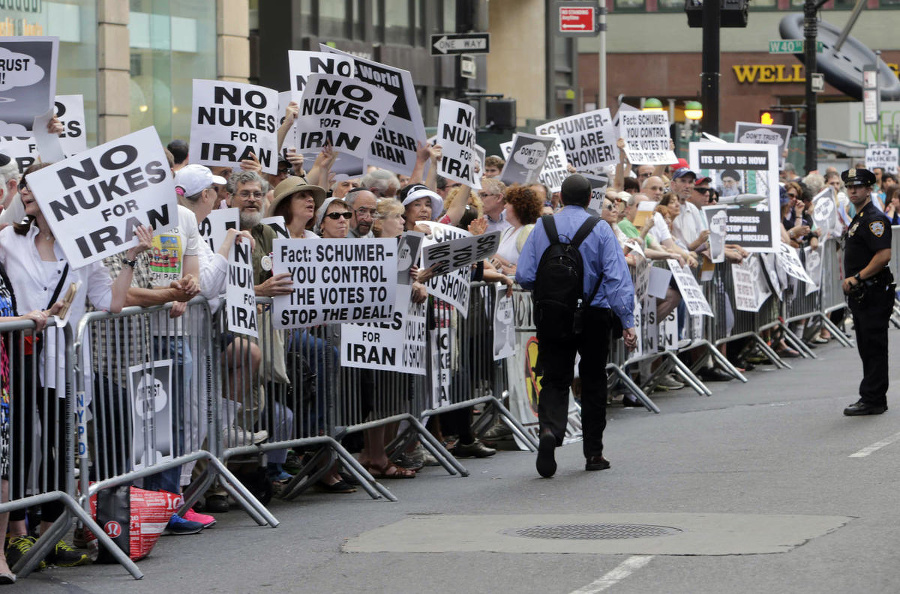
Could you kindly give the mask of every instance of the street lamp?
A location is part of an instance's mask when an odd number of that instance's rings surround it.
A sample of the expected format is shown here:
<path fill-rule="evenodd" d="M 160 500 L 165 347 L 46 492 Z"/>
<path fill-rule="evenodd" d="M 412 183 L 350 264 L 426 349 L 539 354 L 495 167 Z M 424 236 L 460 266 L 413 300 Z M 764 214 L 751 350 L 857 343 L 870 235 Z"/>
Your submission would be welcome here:
<path fill-rule="evenodd" d="M 688 101 L 685 103 L 684 112 L 685 118 L 692 121 L 697 121 L 703 119 L 703 109 L 701 103 L 697 101 Z"/>
<path fill-rule="evenodd" d="M 663 111 L 663 107 L 662 103 L 659 99 L 655 98 L 649 98 L 644 101 L 642 108 L 643 111 Z"/>

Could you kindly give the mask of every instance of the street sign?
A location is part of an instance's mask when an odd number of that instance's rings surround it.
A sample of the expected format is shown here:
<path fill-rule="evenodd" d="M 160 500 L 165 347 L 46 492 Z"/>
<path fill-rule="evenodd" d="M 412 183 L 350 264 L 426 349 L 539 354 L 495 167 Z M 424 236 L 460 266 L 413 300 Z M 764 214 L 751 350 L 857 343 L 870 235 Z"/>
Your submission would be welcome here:
<path fill-rule="evenodd" d="M 431 35 L 431 43 L 432 47 L 431 54 L 433 56 L 468 54 L 488 54 L 490 50 L 490 33 L 478 33 L 450 34 L 441 34 Z"/>
<path fill-rule="evenodd" d="M 824 74 L 822 73 L 811 73 L 811 85 L 813 93 L 820 93 L 824 92 L 825 83 Z"/>
<path fill-rule="evenodd" d="M 582 1 L 562 2 L 558 3 L 558 25 L 557 34 L 564 36 L 595 36 L 598 32 L 597 26 L 599 10 L 599 3 L 595 0 L 590 1 Z"/>
<path fill-rule="evenodd" d="M 460 63 L 460 76 L 469 79 L 476 79 L 476 64 L 475 57 L 471 55 L 459 55 Z"/>
<path fill-rule="evenodd" d="M 804 53 L 805 44 L 803 39 L 794 39 L 792 40 L 777 40 L 769 41 L 769 54 L 799 54 Z M 817 53 L 822 53 L 824 50 L 824 43 L 820 41 L 817 41 Z"/>

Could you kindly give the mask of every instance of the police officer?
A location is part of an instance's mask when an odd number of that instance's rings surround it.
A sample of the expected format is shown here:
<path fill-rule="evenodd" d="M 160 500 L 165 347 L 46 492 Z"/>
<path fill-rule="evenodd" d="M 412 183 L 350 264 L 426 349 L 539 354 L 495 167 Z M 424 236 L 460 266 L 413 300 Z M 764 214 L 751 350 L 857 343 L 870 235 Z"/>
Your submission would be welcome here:
<path fill-rule="evenodd" d="M 606 367 L 613 314 L 620 319 L 626 346 L 632 350 L 637 344 L 633 315 L 634 289 L 623 253 L 609 225 L 602 221 L 594 225 L 579 247 L 583 265 L 583 285 L 585 298 L 594 295 L 584 313 L 581 333 L 570 340 L 546 340 L 539 335 L 539 361 L 544 371 L 538 403 L 538 413 L 540 425 L 539 449 L 536 464 L 539 474 L 547 479 L 556 472 L 554 449 L 562 444 L 567 425 L 569 389 L 573 379 L 575 354 L 580 352 L 579 374 L 582 382 L 581 413 L 583 432 L 583 452 L 586 460 L 585 471 L 601 470 L 611 467 L 603 455 L 602 437 L 606 424 L 607 385 Z M 561 189 L 563 208 L 552 217 L 561 243 L 570 243 L 590 215 L 586 208 L 590 204 L 591 183 L 582 175 L 573 175 L 564 180 Z M 526 289 L 534 288 L 539 263 L 550 242 L 543 220 L 539 220 L 523 246 L 517 265 L 516 280 Z"/>
<path fill-rule="evenodd" d="M 859 388 L 860 400 L 844 409 L 844 415 L 851 416 L 881 414 L 887 410 L 886 394 L 888 387 L 888 327 L 894 301 L 894 289 L 893 278 L 888 266 L 891 256 L 891 226 L 888 218 L 875 207 L 871 200 L 872 187 L 876 180 L 875 174 L 865 169 L 850 169 L 842 173 L 841 177 L 847 189 L 849 197 L 857 212 L 846 233 L 843 290 L 847 297 L 856 330 L 857 344 L 863 367 L 863 377 Z"/>

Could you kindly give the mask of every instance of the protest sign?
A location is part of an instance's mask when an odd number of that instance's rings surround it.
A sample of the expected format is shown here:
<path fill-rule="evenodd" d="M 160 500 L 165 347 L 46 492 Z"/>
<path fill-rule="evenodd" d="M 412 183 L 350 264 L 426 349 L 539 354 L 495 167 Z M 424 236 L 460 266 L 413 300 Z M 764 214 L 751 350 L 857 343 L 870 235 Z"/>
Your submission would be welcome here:
<path fill-rule="evenodd" d="M 600 172 L 606 165 L 618 163 L 618 150 L 616 146 L 617 134 L 612 122 L 609 109 L 604 108 L 545 123 L 535 128 L 538 135 L 545 136 L 557 135 L 563 143 L 568 161 L 579 172 Z"/>
<path fill-rule="evenodd" d="M 810 246 L 804 247 L 805 265 L 805 269 L 812 282 L 806 284 L 805 294 L 809 295 L 819 289 L 822 279 L 822 264 L 824 256 L 824 241 L 821 241 L 815 250 Z"/>
<path fill-rule="evenodd" d="M 55 97 L 55 113 L 63 126 L 63 130 L 59 136 L 65 156 L 70 156 L 87 150 L 86 128 L 83 95 L 61 95 Z"/>
<path fill-rule="evenodd" d="M 425 143 L 426 135 L 414 84 L 410 72 L 349 54 L 333 48 L 320 44 L 321 51 L 354 59 L 356 78 L 363 82 L 378 86 L 395 96 L 394 102 L 391 110 L 370 146 L 366 161 L 368 165 L 387 169 L 397 174 L 411 175 L 416 163 L 417 143 Z"/>
<path fill-rule="evenodd" d="M 288 57 L 290 76 L 290 91 L 299 96 L 304 90 L 310 75 L 315 74 L 324 74 L 335 75 L 350 79 L 354 79 L 354 62 L 352 56 L 323 52 L 288 50 Z"/>
<path fill-rule="evenodd" d="M 619 106 L 616 114 L 613 118 L 612 124 L 615 130 L 619 130 L 621 117 L 621 114 L 625 112 L 632 112 L 641 111 L 640 109 L 625 103 L 621 103 Z"/>
<path fill-rule="evenodd" d="M 766 274 L 763 264 L 763 258 L 774 254 L 753 254 L 747 260 L 751 275 L 756 287 L 757 304 L 760 308 L 764 302 L 771 296 L 772 292 L 767 281 Z"/>
<path fill-rule="evenodd" d="M 157 233 L 177 225 L 178 215 L 175 187 L 163 148 L 155 129 L 150 127 L 114 140 L 34 172 L 28 178 L 29 185 L 50 227 L 72 268 L 78 268 L 125 250 L 138 242 L 134 232 L 137 226 L 149 224 Z"/>
<path fill-rule="evenodd" d="M 438 409 L 451 404 L 449 391 L 451 379 L 453 349 L 458 347 L 450 326 L 450 315 L 439 317 L 439 327 L 430 330 L 431 362 L 431 376 L 432 396 L 430 404 L 432 409 Z"/>
<path fill-rule="evenodd" d="M 714 263 L 720 263 L 724 261 L 725 246 L 727 233 L 727 213 L 728 207 L 724 206 L 704 206 L 702 210 L 706 218 L 709 231 L 709 252 L 710 260 Z"/>
<path fill-rule="evenodd" d="M 0 111 L 0 136 L 27 136 L 32 130 L 35 118 L 47 113 L 53 106 L 56 89 L 57 64 L 59 39 L 55 37 L 0 37 L 0 103 L 3 107 Z"/>
<path fill-rule="evenodd" d="M 735 306 L 738 311 L 758 312 L 764 300 L 768 295 L 762 296 L 759 281 L 760 268 L 758 259 L 755 255 L 739 263 L 732 263 L 731 269 L 734 289 Z M 755 273 L 754 272 L 753 262 L 756 262 Z"/>
<path fill-rule="evenodd" d="M 393 318 L 390 322 L 364 324 L 344 324 L 341 330 L 341 366 L 368 369 L 425 375 L 427 371 L 426 338 L 426 303 L 416 304 L 411 301 L 409 287 L 399 290 L 394 307 Z"/>
<path fill-rule="evenodd" d="M 515 351 L 515 327 L 512 296 L 508 297 L 504 286 L 500 285 L 495 288 L 495 299 L 493 333 L 493 360 L 498 361 L 512 356 Z"/>
<path fill-rule="evenodd" d="M 273 244 L 273 274 L 290 273 L 294 289 L 290 295 L 273 297 L 273 327 L 280 329 L 339 323 L 391 320 L 397 285 L 397 243 L 396 239 L 353 238 L 312 242 L 302 239 L 274 239 Z"/>
<path fill-rule="evenodd" d="M 643 300 L 644 296 L 647 295 L 650 276 L 650 272 L 652 267 L 650 261 L 641 253 L 640 257 L 636 257 L 636 263 L 634 267 L 634 289 L 636 297 L 639 301 Z M 631 246 L 630 240 L 625 245 Z M 638 251 L 636 248 L 634 251 Z"/>
<path fill-rule="evenodd" d="M 388 92 L 374 85 L 335 75 L 315 74 L 309 76 L 307 85 L 301 98 L 300 109 L 296 125 L 296 151 L 303 152 L 329 146 L 338 152 L 364 159 L 381 125 L 388 113 L 394 97 Z"/>
<path fill-rule="evenodd" d="M 228 208 L 212 210 L 207 217 L 199 224 L 199 232 L 202 240 L 205 241 L 213 252 L 217 252 L 225 239 L 228 229 L 240 229 L 239 220 L 239 208 Z"/>
<path fill-rule="evenodd" d="M 172 393 L 172 359 L 166 359 L 128 367 L 128 389 L 132 426 L 132 470 L 140 470 L 173 458 L 173 449 L 175 445 L 173 438 L 173 406 L 175 402 Z"/>
<path fill-rule="evenodd" d="M 464 237 L 427 246 L 422 250 L 423 269 L 432 269 L 433 275 L 442 275 L 461 268 L 466 268 L 495 254 L 499 246 L 501 233 L 499 230 L 477 236 Z"/>
<path fill-rule="evenodd" d="M 269 226 L 276 234 L 277 238 L 290 239 L 290 234 L 288 230 L 283 216 L 274 216 L 272 217 L 268 217 L 261 219 L 261 223 Z"/>
<path fill-rule="evenodd" d="M 646 224 L 653 216 L 656 208 L 659 203 L 655 201 L 645 200 L 638 204 L 638 209 L 633 223 L 640 231 Z"/>
<path fill-rule="evenodd" d="M 189 151 L 191 162 L 209 166 L 222 166 L 240 170 L 240 161 L 255 155 L 265 173 L 276 174 L 278 157 L 277 132 L 280 117 L 278 92 L 264 87 L 234 82 L 193 79 L 192 114 Z"/>
<path fill-rule="evenodd" d="M 257 313 L 255 292 L 254 273 L 252 263 L 252 248 L 250 240 L 243 237 L 239 243 L 233 243 L 230 247 L 228 257 L 229 268 L 226 289 L 226 302 L 228 327 L 229 331 L 252 337 L 258 337 Z"/>
<path fill-rule="evenodd" d="M 667 291 L 672 277 L 672 272 L 663 268 L 651 266 L 647 287 L 647 294 L 653 297 L 661 299 L 665 299 L 667 295 Z"/>
<path fill-rule="evenodd" d="M 464 318 L 468 313 L 470 285 L 470 271 L 466 268 L 461 268 L 452 272 L 431 278 L 426 284 L 427 292 L 455 307 Z M 418 224 L 428 227 L 430 231 L 430 237 L 426 237 L 423 246 L 423 250 L 436 243 L 441 243 L 472 236 L 469 232 L 452 226 L 428 221 L 423 221 Z"/>
<path fill-rule="evenodd" d="M 877 167 L 883 168 L 885 172 L 897 174 L 898 170 L 898 148 L 881 147 L 873 148 L 871 147 L 866 149 L 865 158 L 866 168 L 872 171 Z"/>
<path fill-rule="evenodd" d="M 714 315 L 706 299 L 693 274 L 687 266 L 683 266 L 676 260 L 670 258 L 667 262 L 668 266 L 672 273 L 690 315 L 706 315 L 711 317 Z"/>
<path fill-rule="evenodd" d="M 837 205 L 834 194 L 834 188 L 827 186 L 822 191 L 813 198 L 813 213 L 812 218 L 819 232 L 820 240 L 823 240 L 828 237 L 840 235 L 837 217 Z"/>
<path fill-rule="evenodd" d="M 670 147 L 670 138 L 668 114 L 663 111 L 655 112 L 633 111 L 620 112 L 620 137 L 624 139 L 626 154 L 633 165 L 665 165 L 675 163 L 678 159 Z"/>
<path fill-rule="evenodd" d="M 782 242 L 780 244 L 780 250 L 777 255 L 779 264 L 786 274 L 804 282 L 815 285 L 816 284 L 808 274 L 799 257 L 797 250 L 789 245 Z"/>
<path fill-rule="evenodd" d="M 438 122 L 438 142 L 442 148 L 442 157 L 439 163 L 438 172 L 442 177 L 476 189 L 480 189 L 480 174 L 476 173 L 476 159 L 475 140 L 477 124 L 476 108 L 466 104 L 441 98 Z"/>
<path fill-rule="evenodd" d="M 779 261 L 775 253 L 759 254 L 762 266 L 765 272 L 765 280 L 769 289 L 774 293 L 780 295 L 782 284 L 779 275 L 779 269 L 784 276 L 783 269 L 779 265 Z"/>
<path fill-rule="evenodd" d="M 18 137 L 7 137 L 0 138 L 0 152 L 10 157 L 17 164 L 18 172 L 20 175 L 39 158 L 37 144 L 32 136 Z"/>
<path fill-rule="evenodd" d="M 559 137 L 551 135 L 554 140 L 539 176 L 539 182 L 549 187 L 551 192 L 557 192 L 561 190 L 562 182 L 570 175 L 568 169 L 569 164 L 565 152 L 563 143 Z"/>
<path fill-rule="evenodd" d="M 734 137 L 735 143 L 746 144 L 770 144 L 775 146 L 779 160 L 779 167 L 783 167 L 785 162 L 784 152 L 789 146 L 790 137 L 792 130 L 792 126 L 774 124 L 770 125 L 750 122 L 736 122 L 735 136 Z"/>
<path fill-rule="evenodd" d="M 509 158 L 507 159 L 500 176 L 500 180 L 507 185 L 519 184 L 528 185 L 538 182 L 540 173 L 554 142 L 554 138 L 538 136 L 522 133 L 514 134 Z"/>
<path fill-rule="evenodd" d="M 600 213 L 602 208 L 602 202 L 605 197 L 609 182 L 609 177 L 605 174 L 580 174 L 590 182 L 591 186 L 591 196 L 588 207 L 590 209 Z"/>
<path fill-rule="evenodd" d="M 727 210 L 727 226 L 726 243 L 736 244 L 751 252 L 769 252 L 778 250 L 781 220 L 776 147 L 772 145 L 723 144 L 706 142 L 702 143 L 690 143 L 690 167 L 700 175 L 709 176 L 720 183 L 719 192 L 721 196 L 748 194 L 761 196 L 759 204 L 754 207 L 743 206 Z"/>

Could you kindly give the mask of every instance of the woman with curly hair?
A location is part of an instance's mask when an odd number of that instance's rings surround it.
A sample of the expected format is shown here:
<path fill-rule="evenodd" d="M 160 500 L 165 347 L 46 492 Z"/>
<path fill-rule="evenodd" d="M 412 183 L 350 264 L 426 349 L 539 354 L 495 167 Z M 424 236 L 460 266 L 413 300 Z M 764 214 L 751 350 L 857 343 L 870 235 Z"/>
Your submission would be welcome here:
<path fill-rule="evenodd" d="M 506 221 L 511 225 L 502 234 L 499 248 L 492 261 L 495 267 L 508 276 L 514 276 L 516 271 L 516 265 L 522 248 L 527 238 L 541 214 L 543 203 L 536 193 L 530 187 L 520 186 L 513 186 L 508 189 L 505 195 L 505 211 Z"/>

